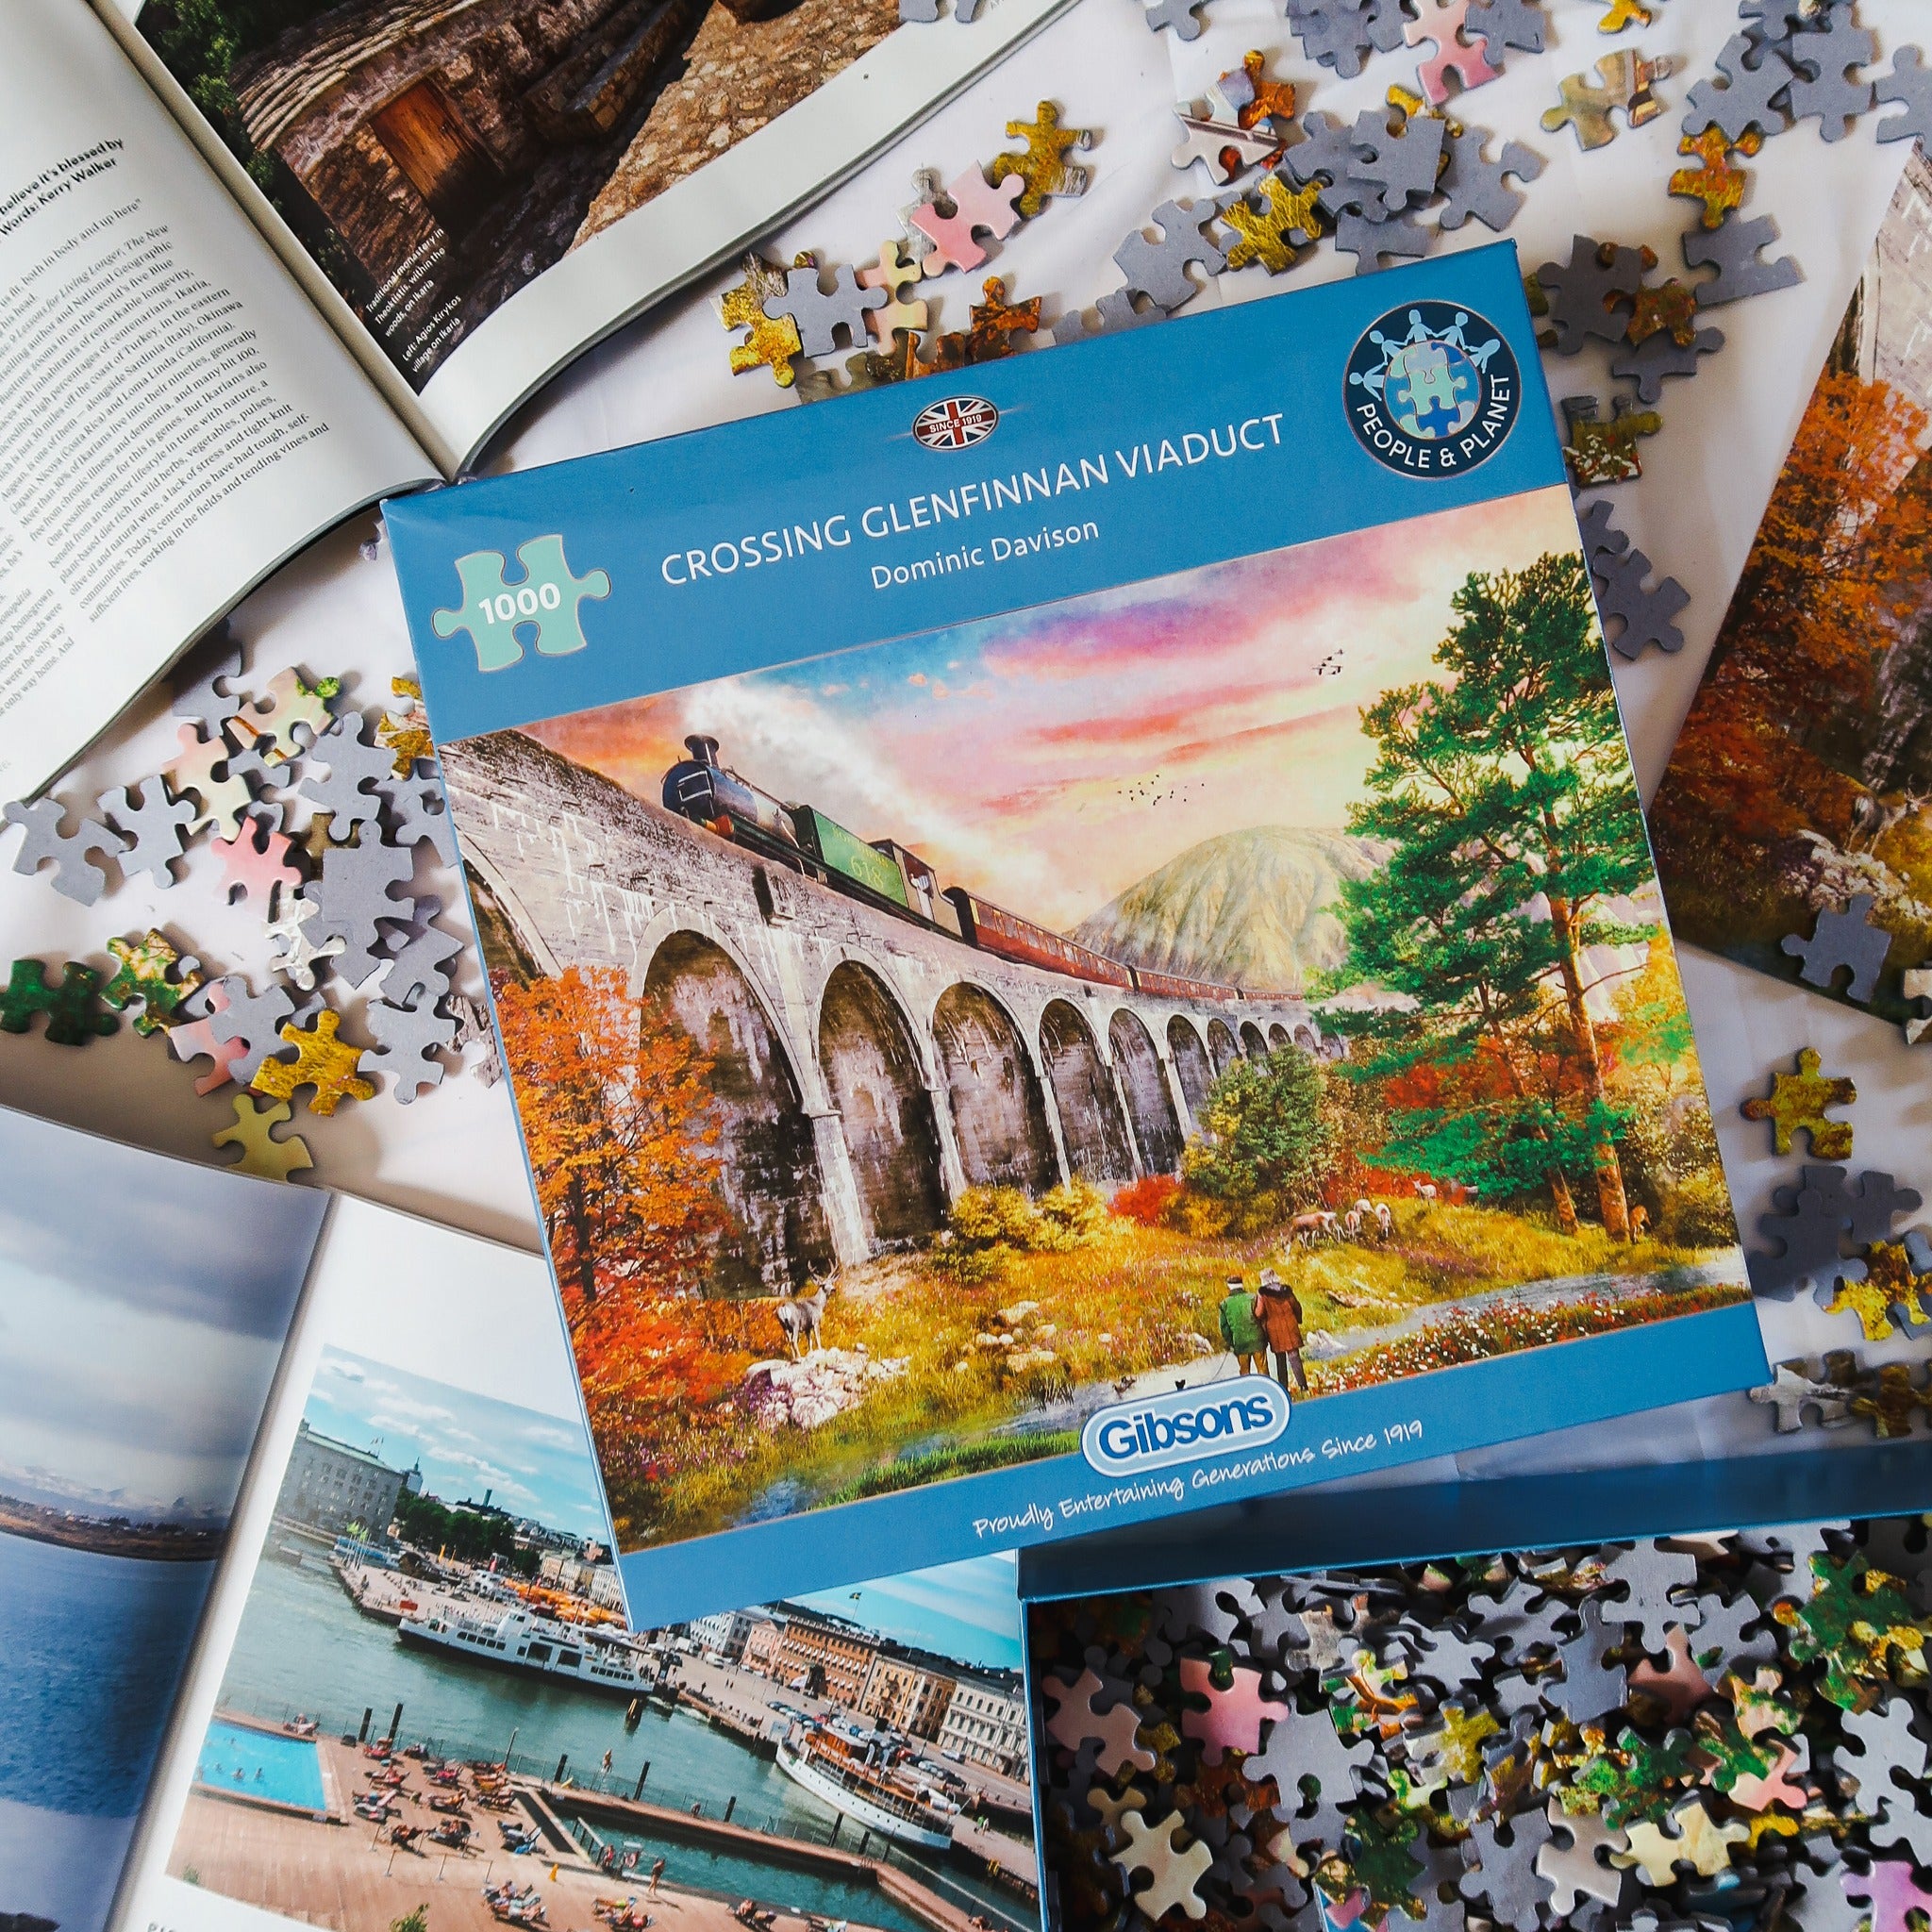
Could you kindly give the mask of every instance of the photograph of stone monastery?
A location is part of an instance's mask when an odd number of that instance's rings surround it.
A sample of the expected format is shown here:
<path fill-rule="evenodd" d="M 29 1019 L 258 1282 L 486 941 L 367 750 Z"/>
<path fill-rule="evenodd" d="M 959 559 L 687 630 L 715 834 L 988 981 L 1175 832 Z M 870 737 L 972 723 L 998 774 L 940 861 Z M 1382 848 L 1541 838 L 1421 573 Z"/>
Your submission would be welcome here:
<path fill-rule="evenodd" d="M 1094 1407 L 1258 1367 L 1315 1397 L 1740 1299 L 1743 1268 L 1567 494 L 1557 489 L 460 741 L 441 752 L 521 1116 L 622 1548 L 1070 1451 Z M 1294 1335 L 1255 1333 L 1280 1284 L 1298 1303 Z"/>

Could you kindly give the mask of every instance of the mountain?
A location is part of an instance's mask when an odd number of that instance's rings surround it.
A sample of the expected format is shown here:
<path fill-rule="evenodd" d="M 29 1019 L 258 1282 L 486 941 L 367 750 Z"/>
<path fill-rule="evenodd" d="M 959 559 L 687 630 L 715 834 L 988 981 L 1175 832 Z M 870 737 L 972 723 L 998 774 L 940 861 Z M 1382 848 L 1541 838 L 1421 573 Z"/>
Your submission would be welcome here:
<path fill-rule="evenodd" d="M 1262 992 L 1298 990 L 1312 972 L 1341 965 L 1345 949 L 1341 927 L 1332 909 L 1343 879 L 1362 879 L 1375 870 L 1386 851 L 1378 841 L 1332 831 L 1265 825 L 1209 838 L 1180 854 L 1086 919 L 1070 936 L 1078 942 L 1148 969 L 1233 983 Z"/>

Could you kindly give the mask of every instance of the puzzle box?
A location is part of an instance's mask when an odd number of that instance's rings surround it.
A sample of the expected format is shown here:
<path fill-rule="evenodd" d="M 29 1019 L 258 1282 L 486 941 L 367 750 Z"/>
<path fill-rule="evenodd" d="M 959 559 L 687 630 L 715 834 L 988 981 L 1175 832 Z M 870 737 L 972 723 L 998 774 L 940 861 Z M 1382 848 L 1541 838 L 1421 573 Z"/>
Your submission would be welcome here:
<path fill-rule="evenodd" d="M 1500 246 L 1360 284 L 1326 288 L 389 507 L 389 525 L 544 1224 L 635 1603 L 672 1618 L 902 1565 L 922 1566 L 1762 1380 L 1766 1370 L 1512 251 Z"/>

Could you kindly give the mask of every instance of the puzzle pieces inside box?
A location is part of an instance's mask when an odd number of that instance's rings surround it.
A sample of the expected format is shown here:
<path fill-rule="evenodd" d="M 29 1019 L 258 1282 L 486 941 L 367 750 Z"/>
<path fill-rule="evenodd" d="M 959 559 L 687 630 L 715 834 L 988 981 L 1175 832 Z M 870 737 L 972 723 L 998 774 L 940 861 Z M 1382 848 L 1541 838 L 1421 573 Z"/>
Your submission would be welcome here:
<path fill-rule="evenodd" d="M 561 535 L 535 537 L 517 547 L 520 575 L 509 579 L 502 552 L 491 550 L 468 553 L 456 559 L 456 572 L 464 595 L 460 607 L 434 610 L 430 625 L 437 636 L 447 640 L 468 631 L 480 673 L 500 671 L 521 660 L 527 641 L 542 656 L 563 656 L 587 647 L 579 614 L 583 602 L 608 597 L 611 580 L 601 568 L 578 575 L 569 569 Z"/>
<path fill-rule="evenodd" d="M 1047 1735 L 1072 1751 L 1091 1740 L 1101 1744 L 1100 1767 L 1112 1774 L 1130 1764 L 1148 1772 L 1155 1767 L 1155 1754 L 1138 1742 L 1140 1717 L 1131 1701 L 1117 1701 L 1106 1711 L 1095 1710 L 1094 1699 L 1108 1689 L 1090 1667 L 1070 1684 L 1055 1677 L 1045 1678 L 1041 1687 L 1044 1697 L 1058 1707 L 1046 1724 Z"/>

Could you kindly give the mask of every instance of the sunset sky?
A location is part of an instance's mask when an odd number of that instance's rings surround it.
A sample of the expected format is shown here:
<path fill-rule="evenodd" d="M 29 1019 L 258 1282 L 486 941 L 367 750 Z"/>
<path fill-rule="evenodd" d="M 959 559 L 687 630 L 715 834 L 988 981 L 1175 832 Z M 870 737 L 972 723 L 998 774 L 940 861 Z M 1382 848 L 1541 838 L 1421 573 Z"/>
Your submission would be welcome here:
<path fill-rule="evenodd" d="M 1264 824 L 1341 828 L 1369 765 L 1358 713 L 1386 689 L 1435 675 L 1430 656 L 1451 623 L 1450 596 L 1473 570 L 1515 569 L 1578 542 L 1568 491 L 1559 488 L 1225 564 L 997 619 L 698 686 L 530 727 L 540 740 L 654 802 L 688 732 L 717 737 L 723 764 L 789 803 L 808 801 L 868 841 L 892 835 L 958 882 L 1051 927 L 1068 929 L 1179 853 L 1216 834 Z"/>

